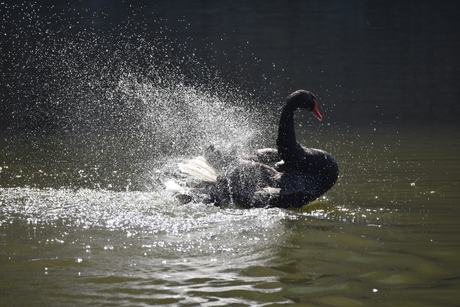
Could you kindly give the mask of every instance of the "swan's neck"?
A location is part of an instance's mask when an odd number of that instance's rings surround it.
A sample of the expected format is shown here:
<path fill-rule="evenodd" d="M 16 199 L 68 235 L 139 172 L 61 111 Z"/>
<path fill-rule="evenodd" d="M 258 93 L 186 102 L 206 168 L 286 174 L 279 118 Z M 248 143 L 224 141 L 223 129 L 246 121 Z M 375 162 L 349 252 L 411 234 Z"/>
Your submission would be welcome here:
<path fill-rule="evenodd" d="M 294 124 L 294 114 L 298 107 L 295 103 L 291 101 L 286 104 L 283 108 L 279 124 L 279 127 L 277 143 L 279 153 L 281 156 L 281 158 L 285 160 L 284 156 L 290 152 L 291 152 L 300 146 L 296 140 Z"/>

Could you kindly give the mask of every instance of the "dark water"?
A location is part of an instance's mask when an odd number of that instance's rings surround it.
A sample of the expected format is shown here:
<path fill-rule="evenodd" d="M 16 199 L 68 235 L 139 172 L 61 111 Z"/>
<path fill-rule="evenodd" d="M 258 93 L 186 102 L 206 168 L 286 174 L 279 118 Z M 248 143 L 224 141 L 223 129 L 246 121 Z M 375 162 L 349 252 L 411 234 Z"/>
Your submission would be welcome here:
<path fill-rule="evenodd" d="M 0 150 L 0 297 L 6 306 L 116 305 L 121 306 L 175 305 L 184 306 L 458 306 L 460 281 L 459 204 L 460 197 L 459 116 L 459 23 L 456 2 L 409 1 L 293 2 L 206 2 L 130 3 L 102 1 L 61 3 L 53 2 L 15 4 L 2 2 L 2 97 Z M 208 144 L 243 153 L 274 144 L 281 101 L 292 89 L 307 88 L 318 94 L 324 119 L 321 123 L 307 114 L 297 114 L 299 142 L 331 152 L 339 162 L 341 173 L 338 184 L 321 199 L 298 210 L 264 209 L 223 209 L 199 203 L 181 205 L 172 197 L 171 182 L 183 184 L 190 180 L 177 172 L 176 163 L 199 153 Z"/>

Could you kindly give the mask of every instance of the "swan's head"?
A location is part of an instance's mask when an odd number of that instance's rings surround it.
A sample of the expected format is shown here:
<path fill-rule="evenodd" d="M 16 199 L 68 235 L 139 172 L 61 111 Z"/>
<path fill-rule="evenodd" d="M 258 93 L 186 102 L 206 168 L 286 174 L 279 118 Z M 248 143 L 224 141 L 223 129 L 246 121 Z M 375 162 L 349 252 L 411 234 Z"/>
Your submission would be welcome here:
<path fill-rule="evenodd" d="M 304 90 L 297 90 L 288 96 L 287 99 L 288 103 L 293 103 L 296 107 L 301 108 L 303 108 L 311 112 L 317 119 L 322 120 L 322 116 L 319 111 L 317 102 L 316 97 L 314 94 L 308 91 Z"/>

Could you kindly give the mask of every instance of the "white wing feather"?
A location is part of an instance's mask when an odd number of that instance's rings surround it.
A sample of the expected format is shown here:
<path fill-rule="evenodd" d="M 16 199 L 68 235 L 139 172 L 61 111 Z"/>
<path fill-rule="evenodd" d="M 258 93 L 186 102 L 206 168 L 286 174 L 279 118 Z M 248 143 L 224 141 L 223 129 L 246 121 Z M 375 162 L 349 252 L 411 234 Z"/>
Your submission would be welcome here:
<path fill-rule="evenodd" d="M 181 171 L 201 180 L 211 182 L 217 182 L 217 175 L 216 171 L 206 160 L 203 156 L 199 156 L 185 163 L 179 163 L 178 166 Z"/>

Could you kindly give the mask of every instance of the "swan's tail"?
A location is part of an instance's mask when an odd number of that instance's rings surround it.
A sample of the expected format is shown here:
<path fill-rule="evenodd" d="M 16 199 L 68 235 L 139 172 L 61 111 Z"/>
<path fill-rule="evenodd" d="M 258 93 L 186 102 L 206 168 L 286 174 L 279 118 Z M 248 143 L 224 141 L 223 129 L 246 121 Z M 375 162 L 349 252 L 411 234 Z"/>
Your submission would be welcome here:
<path fill-rule="evenodd" d="M 218 176 L 216 171 L 206 160 L 203 156 L 199 156 L 185 163 L 179 163 L 178 166 L 181 171 L 201 180 L 209 182 L 216 182 Z"/>

